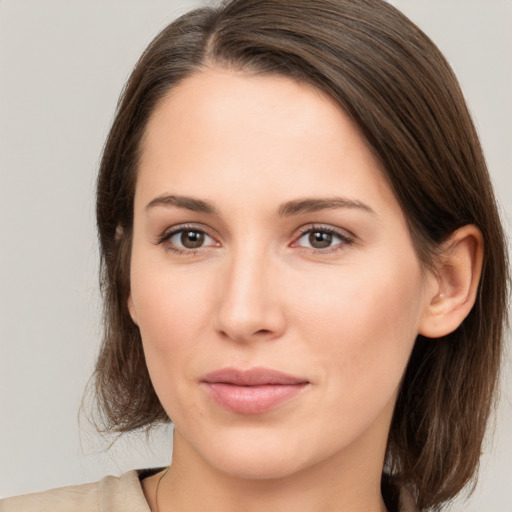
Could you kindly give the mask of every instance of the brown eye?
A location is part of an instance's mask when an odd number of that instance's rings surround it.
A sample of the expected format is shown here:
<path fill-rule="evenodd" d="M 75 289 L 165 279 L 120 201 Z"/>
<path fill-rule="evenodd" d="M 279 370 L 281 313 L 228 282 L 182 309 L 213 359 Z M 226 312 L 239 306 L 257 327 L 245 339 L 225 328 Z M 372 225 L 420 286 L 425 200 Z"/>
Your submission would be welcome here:
<path fill-rule="evenodd" d="M 203 232 L 197 231 L 184 230 L 181 234 L 180 241 L 183 246 L 188 249 L 193 249 L 201 247 L 204 243 L 205 235 Z"/>
<path fill-rule="evenodd" d="M 342 231 L 327 227 L 315 227 L 304 230 L 301 235 L 293 245 L 316 251 L 320 251 L 326 253 L 340 250 L 353 243 L 353 238 Z"/>
<path fill-rule="evenodd" d="M 163 244 L 167 250 L 182 254 L 188 253 L 193 254 L 195 250 L 218 246 L 215 240 L 205 232 L 199 229 L 195 229 L 191 227 L 182 227 L 162 236 L 158 243 Z"/>
<path fill-rule="evenodd" d="M 330 233 L 319 231 L 313 231 L 309 233 L 308 241 L 311 246 L 316 249 L 321 249 L 326 248 L 331 246 L 333 235 Z"/>

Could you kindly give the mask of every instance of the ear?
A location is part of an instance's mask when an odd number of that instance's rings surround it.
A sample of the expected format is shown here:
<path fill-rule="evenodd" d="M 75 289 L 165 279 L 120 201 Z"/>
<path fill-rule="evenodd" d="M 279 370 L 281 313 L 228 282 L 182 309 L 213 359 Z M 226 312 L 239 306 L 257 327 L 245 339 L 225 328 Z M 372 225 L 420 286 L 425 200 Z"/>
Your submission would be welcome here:
<path fill-rule="evenodd" d="M 133 301 L 131 293 L 130 293 L 127 300 L 127 304 L 129 312 L 133 322 L 138 326 L 137 314 L 136 311 Z"/>
<path fill-rule="evenodd" d="M 433 289 L 419 326 L 419 334 L 431 338 L 437 338 L 448 334 L 456 330 L 469 313 L 475 302 L 482 268 L 483 254 L 483 238 L 479 229 L 473 225 L 466 225 L 454 232 L 442 246 L 438 264 L 433 278 L 437 280 L 437 285 Z"/>

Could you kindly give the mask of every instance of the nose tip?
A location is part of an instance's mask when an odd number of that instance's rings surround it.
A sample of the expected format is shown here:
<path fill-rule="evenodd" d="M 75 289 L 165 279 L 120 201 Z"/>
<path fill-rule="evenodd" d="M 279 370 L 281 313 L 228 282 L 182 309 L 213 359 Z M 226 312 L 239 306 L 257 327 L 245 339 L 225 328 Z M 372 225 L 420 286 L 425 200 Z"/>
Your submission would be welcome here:
<path fill-rule="evenodd" d="M 284 329 L 284 317 L 276 310 L 277 306 L 270 301 L 267 297 L 263 296 L 256 300 L 254 290 L 251 290 L 251 296 L 242 297 L 237 293 L 238 301 L 229 300 L 224 302 L 217 316 L 217 329 L 223 336 L 238 342 L 261 340 L 269 340 L 279 337 Z"/>
<path fill-rule="evenodd" d="M 225 277 L 219 299 L 215 317 L 216 329 L 221 335 L 237 342 L 244 342 L 260 340 L 270 340 L 280 337 L 285 329 L 286 321 L 282 305 L 279 300 L 278 283 L 276 279 L 272 279 L 272 270 L 267 266 L 263 270 L 260 265 L 245 265 L 232 266 Z"/>

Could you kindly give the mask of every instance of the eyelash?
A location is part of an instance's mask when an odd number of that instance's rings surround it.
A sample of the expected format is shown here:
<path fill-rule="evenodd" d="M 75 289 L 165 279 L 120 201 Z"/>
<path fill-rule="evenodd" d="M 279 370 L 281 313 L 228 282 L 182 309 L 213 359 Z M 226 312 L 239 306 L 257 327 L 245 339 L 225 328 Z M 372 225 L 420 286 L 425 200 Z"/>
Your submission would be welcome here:
<path fill-rule="evenodd" d="M 320 225 L 310 225 L 299 230 L 299 235 L 292 244 L 295 244 L 307 234 L 316 232 L 328 234 L 339 239 L 340 242 L 331 247 L 323 249 L 304 248 L 316 254 L 327 254 L 343 250 L 344 246 L 354 243 L 354 238 L 345 233 L 333 228 Z M 192 225 L 181 225 L 163 233 L 158 239 L 157 245 L 161 245 L 166 244 L 165 249 L 180 255 L 194 255 L 205 247 L 200 247 L 197 249 L 186 249 L 180 248 L 167 242 L 175 235 L 186 231 L 190 231 L 203 234 L 213 239 L 205 230 Z"/>
<path fill-rule="evenodd" d="M 166 231 L 158 238 L 157 245 L 165 244 L 165 249 L 180 255 L 194 255 L 204 247 L 196 249 L 184 249 L 174 246 L 167 242 L 175 235 L 186 231 L 190 231 L 203 234 L 213 239 L 205 230 L 193 225 L 182 225 L 171 229 L 170 231 Z"/>
<path fill-rule="evenodd" d="M 352 244 L 355 239 L 344 232 L 333 228 L 320 225 L 312 225 L 299 230 L 300 234 L 296 241 L 300 240 L 303 237 L 307 234 L 319 232 L 328 234 L 338 238 L 341 242 L 325 249 L 319 249 L 309 248 L 313 253 L 327 254 L 343 250 L 344 246 Z"/>

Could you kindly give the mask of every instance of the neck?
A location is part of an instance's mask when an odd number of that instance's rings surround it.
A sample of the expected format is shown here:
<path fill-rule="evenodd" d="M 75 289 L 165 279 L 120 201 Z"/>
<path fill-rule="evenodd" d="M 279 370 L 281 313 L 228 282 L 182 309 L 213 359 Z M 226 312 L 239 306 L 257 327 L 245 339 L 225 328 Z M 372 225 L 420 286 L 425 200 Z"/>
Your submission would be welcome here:
<path fill-rule="evenodd" d="M 385 446 L 385 439 L 377 446 L 365 446 L 366 453 L 361 452 L 361 446 L 349 446 L 343 454 L 337 454 L 317 464 L 283 477 L 268 479 L 248 479 L 220 472 L 201 457 L 179 433 L 175 432 L 172 465 L 162 479 L 159 487 L 158 512 L 190 512 L 200 510 L 208 510 L 212 512 L 227 512 L 243 510 L 249 512 L 284 512 L 300 510 L 334 512 L 382 512 L 386 510 L 380 491 L 380 483 Z M 376 453 L 382 455 L 376 458 Z"/>

